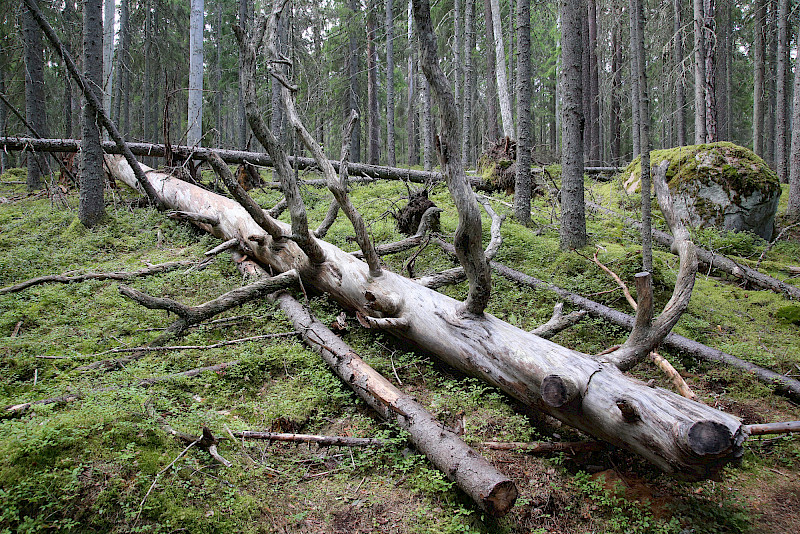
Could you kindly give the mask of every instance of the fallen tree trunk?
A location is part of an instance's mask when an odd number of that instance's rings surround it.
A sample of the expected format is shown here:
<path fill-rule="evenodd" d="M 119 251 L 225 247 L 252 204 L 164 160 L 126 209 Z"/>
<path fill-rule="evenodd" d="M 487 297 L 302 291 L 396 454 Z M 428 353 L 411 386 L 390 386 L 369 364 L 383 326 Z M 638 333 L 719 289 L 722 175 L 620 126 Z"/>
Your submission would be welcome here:
<path fill-rule="evenodd" d="M 745 435 L 737 418 L 628 377 L 616 368 L 521 330 L 488 314 L 471 317 L 460 314 L 461 303 L 387 270 L 376 278 L 371 276 L 367 265 L 351 255 L 324 241 L 318 241 L 326 260 L 313 267 L 294 242 L 286 240 L 276 244 L 236 202 L 161 173 L 152 171 L 147 174 L 164 203 L 174 209 L 218 217 L 219 224 L 208 229 L 221 239 L 239 238 L 251 248 L 256 258 L 279 273 L 296 268 L 304 284 L 328 294 L 342 305 L 374 320 L 373 324 L 434 354 L 447 363 L 468 374 L 480 377 L 518 399 L 596 437 L 636 452 L 667 472 L 694 479 L 711 476 L 726 464 L 740 456 Z M 114 177 L 135 187 L 133 174 L 127 164 L 118 157 L 107 157 L 107 164 Z M 289 236 L 290 227 L 279 221 L 274 222 Z"/>
<path fill-rule="evenodd" d="M 185 160 L 208 160 L 213 151 L 227 164 L 243 164 L 248 163 L 261 166 L 274 167 L 274 162 L 268 154 L 256 152 L 229 150 L 220 150 L 171 144 L 170 149 L 173 155 Z M 421 170 L 348 162 L 348 173 L 352 176 L 359 176 L 375 179 L 398 180 L 419 183 L 437 182 L 445 180 L 441 173 Z M 73 139 L 41 139 L 22 137 L 0 137 L 0 149 L 11 150 L 22 150 L 29 148 L 43 152 L 80 152 L 80 141 Z M 134 156 L 164 157 L 167 152 L 164 144 L 138 143 L 126 143 Z M 290 162 L 300 170 L 319 168 L 314 158 L 289 156 Z M 121 154 L 120 150 L 114 142 L 103 142 L 102 146 L 105 154 Z M 584 172 L 600 174 L 620 170 L 612 167 L 587 167 Z M 478 186 L 484 181 L 480 178 L 474 176 L 470 178 L 471 185 Z M 340 161 L 330 160 L 334 169 L 339 173 Z M 533 167 L 531 172 L 543 172 L 542 168 Z M 324 186 L 324 180 L 320 180 L 319 184 Z"/>
<path fill-rule="evenodd" d="M 727 257 L 696 246 L 697 255 L 699 262 L 718 270 L 722 271 L 762 289 L 766 289 L 783 294 L 795 300 L 800 300 L 800 287 L 789 284 L 734 261 Z M 641 229 L 641 222 L 631 218 L 626 217 L 600 205 L 587 201 L 586 206 L 593 211 L 608 213 L 616 217 L 620 217 L 625 223 L 638 229 Z M 653 240 L 671 251 L 674 240 L 670 234 L 657 229 L 652 229 Z"/>
<path fill-rule="evenodd" d="M 370 367 L 345 343 L 307 311 L 303 306 L 287 293 L 277 294 L 276 301 L 309 345 L 316 350 L 335 371 L 356 393 L 385 419 L 396 421 L 399 427 L 409 432 L 409 441 L 447 476 L 452 480 L 484 510 L 495 516 L 505 515 L 513 505 L 517 496 L 516 486 L 459 438 L 455 433 L 446 429 L 420 404 L 398 389 Z"/>
<path fill-rule="evenodd" d="M 773 387 L 778 392 L 800 401 L 800 381 L 791 378 L 740 359 L 734 356 L 672 332 L 663 339 L 663 345 L 671 349 L 685 352 L 705 361 L 718 362 L 754 375 L 759 380 Z M 568 291 L 496 262 L 492 262 L 492 267 L 503 276 L 518 283 L 538 289 L 553 291 L 561 298 L 568 301 L 591 314 L 602 318 L 618 326 L 631 330 L 635 321 L 634 317 L 574 293 Z"/>

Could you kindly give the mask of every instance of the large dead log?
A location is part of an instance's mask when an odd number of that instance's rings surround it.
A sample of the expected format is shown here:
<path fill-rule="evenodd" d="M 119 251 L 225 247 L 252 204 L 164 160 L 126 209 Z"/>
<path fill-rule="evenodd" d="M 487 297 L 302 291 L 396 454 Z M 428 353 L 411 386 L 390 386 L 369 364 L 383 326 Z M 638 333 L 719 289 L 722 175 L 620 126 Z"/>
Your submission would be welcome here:
<path fill-rule="evenodd" d="M 587 356 L 521 330 L 486 313 L 479 316 L 465 316 L 460 313 L 461 303 L 387 270 L 377 279 L 372 277 L 366 264 L 329 243 L 318 241 L 326 260 L 314 267 L 293 241 L 275 247 L 272 240 L 236 202 L 162 173 L 150 171 L 146 174 L 164 203 L 174 209 L 218 217 L 219 224 L 209 230 L 222 239 L 237 238 L 249 245 L 257 258 L 278 273 L 296 269 L 306 285 L 328 294 L 342 305 L 376 320 L 394 319 L 374 322 L 386 327 L 389 332 L 430 352 L 465 373 L 480 377 L 518 399 L 596 437 L 640 454 L 667 472 L 693 479 L 708 477 L 741 455 L 745 435 L 737 418 L 628 377 L 612 365 L 604 365 Z M 129 166 L 119 157 L 107 156 L 107 164 L 114 177 L 132 186 L 137 185 Z M 284 222 L 276 221 L 288 236 L 290 229 Z"/>

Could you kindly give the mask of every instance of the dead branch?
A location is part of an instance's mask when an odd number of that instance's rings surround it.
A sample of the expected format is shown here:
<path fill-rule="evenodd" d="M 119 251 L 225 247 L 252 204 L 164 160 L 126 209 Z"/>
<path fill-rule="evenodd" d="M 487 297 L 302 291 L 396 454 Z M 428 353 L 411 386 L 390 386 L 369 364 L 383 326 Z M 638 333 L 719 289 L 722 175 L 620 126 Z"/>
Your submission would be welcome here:
<path fill-rule="evenodd" d="M 487 261 L 493 260 L 502 245 L 502 241 L 501 226 L 505 218 L 505 215 L 500 216 L 493 210 L 488 200 L 482 197 L 478 197 L 479 202 L 482 204 L 486 212 L 491 217 L 490 241 L 484 252 Z"/>
<path fill-rule="evenodd" d="M 331 436 L 304 434 L 263 432 L 255 431 L 240 431 L 231 433 L 236 438 L 251 440 L 261 440 L 304 443 L 313 443 L 322 446 L 368 447 L 388 447 L 396 445 L 396 442 L 387 439 L 375 438 L 365 438 L 345 436 Z"/>
<path fill-rule="evenodd" d="M 649 354 L 651 359 L 673 383 L 678 391 L 682 396 L 692 400 L 697 400 L 697 396 L 689 387 L 683 378 L 671 364 L 671 363 L 655 351 L 654 351 Z"/>
<path fill-rule="evenodd" d="M 743 429 L 751 435 L 780 434 L 800 432 L 800 421 L 790 421 L 788 422 L 771 423 L 763 424 L 745 425 Z"/>
<path fill-rule="evenodd" d="M 157 352 L 187 350 L 208 350 L 252 341 L 277 338 L 290 337 L 299 333 L 294 331 L 292 332 L 286 332 L 253 336 L 223 341 L 217 343 L 206 345 L 184 345 L 162 346 L 147 346 L 128 348 L 116 348 L 109 351 L 110 353 L 143 352 Z"/>
<path fill-rule="evenodd" d="M 453 285 L 465 281 L 466 277 L 463 267 L 456 267 L 447 270 L 417 278 L 415 281 L 419 284 L 430 289 L 436 289 L 450 285 Z"/>
<path fill-rule="evenodd" d="M 87 273 L 79 275 L 73 275 L 69 272 L 58 275 L 48 275 L 30 279 L 11 286 L 0 288 L 0 295 L 10 293 L 18 292 L 33 286 L 48 283 L 63 283 L 65 284 L 83 282 L 89 280 L 130 280 L 139 277 L 143 277 L 155 274 L 165 273 L 183 266 L 194 265 L 196 262 L 189 260 L 170 262 L 150 266 L 137 271 L 126 272 Z"/>
<path fill-rule="evenodd" d="M 488 441 L 480 444 L 487 448 L 495 450 L 521 451 L 530 454 L 548 454 L 562 452 L 573 454 L 580 452 L 589 452 L 607 450 L 608 444 L 598 441 L 560 442 L 502 442 Z"/>
<path fill-rule="evenodd" d="M 177 220 L 183 220 L 199 224 L 204 224 L 212 227 L 214 226 L 218 226 L 219 222 L 219 218 L 202 214 L 182 211 L 171 211 L 166 214 L 169 218 Z"/>
<path fill-rule="evenodd" d="M 348 164 L 350 155 L 351 135 L 357 120 L 357 114 L 353 111 L 350 120 L 348 120 L 344 128 L 343 134 L 343 140 L 341 152 L 341 163 L 339 169 L 339 185 L 346 193 L 348 180 Z M 315 236 L 323 239 L 337 218 L 340 206 L 335 196 L 332 200 L 325 218 L 318 228 L 314 232 Z M 326 180 L 326 186 L 328 185 Z"/>
<path fill-rule="evenodd" d="M 638 306 L 636 302 L 633 298 L 631 294 L 627 285 L 620 277 L 605 265 L 599 261 L 597 251 L 594 252 L 593 259 L 594 263 L 596 264 L 604 271 L 615 280 L 624 293 L 626 299 L 633 309 L 635 312 Z"/>
<path fill-rule="evenodd" d="M 714 269 L 720 270 L 757 287 L 781 293 L 794 300 L 800 300 L 800 287 L 789 284 L 751 268 L 732 259 L 705 249 L 696 247 L 697 256 L 700 262 Z M 638 229 L 641 229 L 641 222 L 619 214 L 605 207 L 586 201 L 586 207 L 594 211 L 608 213 L 616 217 L 620 217 L 625 223 Z M 673 246 L 674 240 L 670 234 L 653 228 L 653 237 L 654 241 L 674 252 Z"/>
<path fill-rule="evenodd" d="M 680 258 L 680 266 L 672 296 L 659 317 L 653 322 L 652 297 L 652 285 L 649 273 L 638 273 L 636 280 L 637 286 L 638 306 L 634 326 L 626 342 L 617 350 L 602 357 L 602 362 L 612 364 L 623 370 L 629 369 L 650 353 L 669 333 L 689 304 L 698 263 L 695 248 L 685 227 L 673 208 L 673 204 L 666 181 L 666 172 L 670 162 L 664 161 L 653 171 L 653 184 L 661 209 L 674 237 L 673 247 L 677 250 Z"/>
<path fill-rule="evenodd" d="M 550 320 L 531 331 L 533 334 L 546 339 L 549 339 L 558 333 L 576 324 L 588 313 L 584 310 L 580 310 L 572 312 L 566 315 L 563 314 L 563 303 L 557 303 L 554 307 L 554 311 Z"/>
<path fill-rule="evenodd" d="M 208 257 L 214 256 L 238 246 L 238 239 L 230 239 L 205 252 L 204 255 Z"/>

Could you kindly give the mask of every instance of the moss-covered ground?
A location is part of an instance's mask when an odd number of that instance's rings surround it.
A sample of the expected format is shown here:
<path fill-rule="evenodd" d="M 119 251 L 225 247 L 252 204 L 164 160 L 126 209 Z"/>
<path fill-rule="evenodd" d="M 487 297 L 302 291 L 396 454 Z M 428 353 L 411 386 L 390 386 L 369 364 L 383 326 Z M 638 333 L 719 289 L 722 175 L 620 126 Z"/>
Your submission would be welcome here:
<path fill-rule="evenodd" d="M 78 366 L 109 356 L 104 351 L 148 343 L 172 320 L 165 312 L 147 310 L 119 296 L 116 282 L 90 282 L 68 285 L 42 285 L 0 298 L 0 407 L 78 392 L 83 398 L 73 402 L 35 406 L 20 415 L 0 415 L 0 532 L 487 532 L 516 533 L 545 532 L 800 532 L 800 444 L 794 435 L 750 439 L 741 467 L 727 468 L 719 480 L 685 484 L 662 474 L 624 451 L 543 457 L 479 449 L 517 483 L 521 495 L 513 512 L 499 521 L 484 516 L 423 457 L 409 448 L 398 428 L 380 421 L 300 341 L 291 338 L 245 343 L 216 349 L 155 352 L 120 369 L 78 372 Z M 108 191 L 107 223 L 88 231 L 76 220 L 77 193 L 68 194 L 68 209 L 53 206 L 47 198 L 26 196 L 18 170 L 0 179 L 0 287 L 40 275 L 68 272 L 128 270 L 175 259 L 201 259 L 216 239 L 148 208 L 134 207 L 130 192 Z M 382 334 L 365 331 L 350 316 L 344 338 L 375 368 L 422 402 L 447 425 L 462 428 L 467 442 L 582 439 L 577 432 L 539 415 L 478 380 L 464 376 Z M 781 373 L 800 376 L 800 334 L 796 304 L 774 293 L 739 286 L 718 272 L 699 273 L 690 307 L 675 331 Z M 630 313 L 619 289 L 590 259 L 597 246 L 600 260 L 629 282 L 640 267 L 638 235 L 614 217 L 588 215 L 591 248 L 566 254 L 558 249 L 557 210 L 548 198 L 536 199 L 530 229 L 508 219 L 503 226 L 504 243 L 498 261 Z M 800 419 L 800 408 L 738 372 L 665 351 L 703 402 L 739 415 L 747 423 Z M 144 408 L 147 402 L 177 430 L 197 434 L 204 425 L 221 438 L 230 430 L 270 430 L 390 438 L 397 444 L 379 451 L 223 440 L 218 449 L 234 466 L 224 469 L 202 449 L 184 450 Z M 178 270 L 128 283 L 141 290 L 196 305 L 243 283 L 228 254 L 222 254 L 203 270 Z M 292 329 L 283 314 L 262 300 L 224 314 L 232 321 L 194 327 L 181 343 L 196 345 Z M 496 275 L 490 312 L 527 330 L 547 321 L 557 300 L 555 295 L 520 287 Z M 353 197 L 378 243 L 399 239 L 389 212 L 403 204 L 405 185 L 381 182 L 352 188 Z M 589 316 L 577 326 L 556 336 L 556 342 L 592 354 L 622 341 L 627 333 Z M 699 243 L 753 266 L 768 244 L 747 235 L 725 235 L 705 230 L 694 235 Z M 800 242 L 790 233 L 765 256 L 760 268 L 793 284 L 788 268 L 799 264 Z M 677 268 L 677 258 L 659 249 L 654 253 L 657 302 L 667 301 Z M 622 211 L 637 204 L 614 184 L 587 183 L 587 197 Z M 136 387 L 138 380 L 233 360 L 242 362 L 223 371 Z M 413 267 L 417 276 L 453 266 L 432 244 L 420 253 Z M 457 217 L 444 186 L 434 187 L 430 198 L 442 208 L 442 232 L 453 232 Z M 304 193 L 311 221 L 321 221 L 330 198 L 325 191 L 308 187 Z M 345 249 L 354 249 L 350 226 L 341 215 L 327 239 Z M 322 321 L 330 322 L 342 310 L 318 296 L 309 302 Z M 671 388 L 659 371 L 642 363 L 633 374 Z M 390 269 L 403 272 L 410 253 L 384 258 Z M 274 191 L 253 192 L 265 207 L 281 198 Z M 444 290 L 462 298 L 467 288 L 462 284 Z M 509 213 L 501 201 L 494 209 Z"/>

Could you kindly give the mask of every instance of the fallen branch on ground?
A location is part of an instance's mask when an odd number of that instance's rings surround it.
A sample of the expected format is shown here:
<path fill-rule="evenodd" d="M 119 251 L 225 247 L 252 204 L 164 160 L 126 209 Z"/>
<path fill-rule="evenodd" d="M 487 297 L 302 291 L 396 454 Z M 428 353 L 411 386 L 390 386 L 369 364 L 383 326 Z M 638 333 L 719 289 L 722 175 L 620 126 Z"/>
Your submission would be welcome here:
<path fill-rule="evenodd" d="M 561 452 L 565 452 L 573 454 L 579 452 L 599 451 L 608 449 L 608 444 L 598 441 L 560 442 L 502 442 L 488 441 L 480 444 L 484 447 L 495 450 L 502 450 L 521 451 L 530 454 L 545 454 Z"/>
<path fill-rule="evenodd" d="M 790 422 L 785 422 L 761 424 L 745 425 L 744 430 L 751 435 L 780 434 L 800 432 L 800 421 L 788 421 Z"/>
<path fill-rule="evenodd" d="M 685 397 L 692 400 L 697 400 L 697 396 L 690 388 L 684 379 L 672 365 L 669 361 L 655 351 L 650 353 L 650 358 L 664 373 L 673 383 L 680 394 Z"/>
<path fill-rule="evenodd" d="M 184 345 L 170 346 L 148 347 L 148 346 L 128 348 L 118 348 L 112 349 L 107 352 L 114 353 L 121 353 L 142 351 L 143 352 L 155 352 L 179 350 L 204 350 L 213 349 L 236 344 L 252 341 L 275 338 L 292 336 L 299 333 L 295 331 L 290 332 L 286 332 L 253 336 L 231 340 L 228 340 L 208 345 Z"/>
<path fill-rule="evenodd" d="M 587 313 L 585 310 L 574 311 L 566 315 L 563 314 L 563 303 L 557 303 L 554 307 L 554 311 L 550 320 L 531 331 L 531 333 L 545 339 L 549 339 L 558 333 L 578 323 Z"/>
<path fill-rule="evenodd" d="M 9 286 L 0 289 L 0 295 L 10 293 L 18 292 L 33 286 L 48 283 L 63 283 L 65 284 L 83 282 L 89 280 L 113 280 L 124 281 L 131 280 L 135 278 L 164 273 L 185 266 L 197 264 L 197 262 L 189 260 L 170 262 L 150 266 L 146 268 L 137 271 L 125 272 L 85 273 L 86 274 L 75 275 L 68 272 L 57 275 L 48 275 L 34 278 Z"/>
<path fill-rule="evenodd" d="M 396 445 L 396 442 L 387 439 L 375 438 L 366 438 L 343 436 L 331 436 L 304 434 L 264 432 L 255 431 L 240 431 L 231 433 L 234 437 L 242 439 L 306 443 L 313 443 L 322 446 L 370 447 L 387 447 Z"/>

